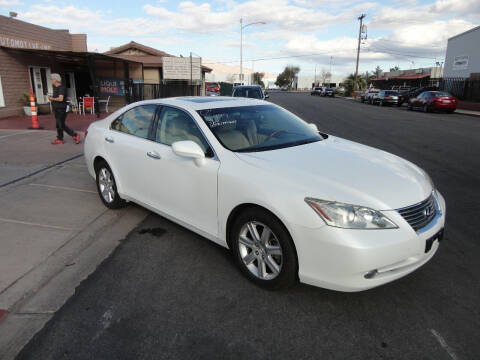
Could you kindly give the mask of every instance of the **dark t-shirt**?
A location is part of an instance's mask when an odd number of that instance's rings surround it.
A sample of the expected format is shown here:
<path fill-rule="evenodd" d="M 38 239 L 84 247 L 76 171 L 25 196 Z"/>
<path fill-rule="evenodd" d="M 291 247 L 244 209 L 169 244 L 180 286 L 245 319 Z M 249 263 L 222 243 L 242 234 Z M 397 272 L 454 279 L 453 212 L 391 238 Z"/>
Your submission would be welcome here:
<path fill-rule="evenodd" d="M 66 96 L 67 98 L 66 90 L 65 86 L 61 85 L 57 86 L 53 86 L 53 93 L 52 97 L 56 99 L 59 95 L 63 95 L 63 100 L 62 102 L 56 101 L 52 101 L 52 107 L 55 109 L 65 109 L 66 107 Z"/>

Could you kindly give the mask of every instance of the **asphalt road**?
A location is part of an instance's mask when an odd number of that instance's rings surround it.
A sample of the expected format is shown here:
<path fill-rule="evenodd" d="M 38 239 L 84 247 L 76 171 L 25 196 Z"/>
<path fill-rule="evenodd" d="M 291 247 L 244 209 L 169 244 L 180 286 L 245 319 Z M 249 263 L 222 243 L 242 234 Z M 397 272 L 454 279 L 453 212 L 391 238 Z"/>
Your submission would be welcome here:
<path fill-rule="evenodd" d="M 235 267 L 226 250 L 156 215 L 151 215 L 123 241 L 121 246 L 77 289 L 76 293 L 19 355 L 19 359 L 336 359 L 446 359 L 463 360 L 480 358 L 480 261 L 478 219 L 480 212 L 480 119 L 453 114 L 424 114 L 396 108 L 381 108 L 337 98 L 329 99 L 294 93 L 271 93 L 271 100 L 289 109 L 328 133 L 380 148 L 409 159 L 429 172 L 447 201 L 447 233 L 436 256 L 422 268 L 401 280 L 362 293 L 340 293 L 302 285 L 280 292 L 265 291 L 246 281 Z"/>

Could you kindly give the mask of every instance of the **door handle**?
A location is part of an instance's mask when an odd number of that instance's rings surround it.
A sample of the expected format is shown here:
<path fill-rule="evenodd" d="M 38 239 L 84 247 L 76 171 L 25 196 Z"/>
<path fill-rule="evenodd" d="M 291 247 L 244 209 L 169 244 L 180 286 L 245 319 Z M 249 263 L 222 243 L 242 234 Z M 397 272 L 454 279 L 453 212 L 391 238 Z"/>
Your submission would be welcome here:
<path fill-rule="evenodd" d="M 114 143 L 114 139 L 111 137 L 105 137 L 105 141 L 109 142 L 110 143 Z"/>
<path fill-rule="evenodd" d="M 161 156 L 158 154 L 154 152 L 149 151 L 148 153 L 147 151 L 147 156 L 148 156 L 154 159 L 161 159 Z"/>

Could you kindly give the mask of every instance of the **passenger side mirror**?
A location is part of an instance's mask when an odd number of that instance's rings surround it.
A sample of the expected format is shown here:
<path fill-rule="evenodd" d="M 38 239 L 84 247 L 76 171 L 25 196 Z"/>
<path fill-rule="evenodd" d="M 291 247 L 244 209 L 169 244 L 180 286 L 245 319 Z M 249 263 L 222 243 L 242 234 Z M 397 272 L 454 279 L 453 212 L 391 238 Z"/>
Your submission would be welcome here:
<path fill-rule="evenodd" d="M 319 131 L 317 125 L 313 123 L 308 123 L 309 127 L 313 130 L 318 133 Z"/>
<path fill-rule="evenodd" d="M 194 159 L 195 164 L 198 166 L 202 166 L 205 162 L 205 153 L 198 144 L 193 141 L 189 140 L 183 141 L 177 141 L 172 144 L 172 149 L 175 154 L 179 156 Z"/>
<path fill-rule="evenodd" d="M 269 97 L 268 93 L 265 93 L 264 96 L 265 99 L 269 98 Z"/>

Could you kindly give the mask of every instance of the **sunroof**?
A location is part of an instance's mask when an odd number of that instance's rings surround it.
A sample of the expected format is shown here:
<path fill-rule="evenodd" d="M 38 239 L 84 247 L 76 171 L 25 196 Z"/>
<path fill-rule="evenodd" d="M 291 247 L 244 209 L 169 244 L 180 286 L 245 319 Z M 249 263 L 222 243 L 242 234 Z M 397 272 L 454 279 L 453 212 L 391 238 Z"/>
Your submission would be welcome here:
<path fill-rule="evenodd" d="M 190 98 L 187 97 L 183 98 L 178 98 L 178 100 L 193 102 L 198 103 L 218 102 L 219 101 L 228 101 L 237 100 L 235 99 L 230 98 L 214 97 L 208 97 Z"/>

